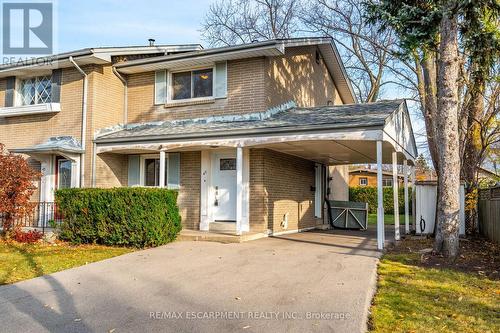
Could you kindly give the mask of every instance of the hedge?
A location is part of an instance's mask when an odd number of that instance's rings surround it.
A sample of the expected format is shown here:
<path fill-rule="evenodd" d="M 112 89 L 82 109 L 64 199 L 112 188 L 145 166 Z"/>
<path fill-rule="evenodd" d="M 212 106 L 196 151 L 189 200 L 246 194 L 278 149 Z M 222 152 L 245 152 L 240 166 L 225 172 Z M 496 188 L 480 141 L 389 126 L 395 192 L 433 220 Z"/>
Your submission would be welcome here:
<path fill-rule="evenodd" d="M 177 204 L 177 191 L 155 188 L 123 188 L 101 189 L 74 189 L 63 189 L 56 191 L 56 203 L 58 211 L 63 217 L 59 238 L 76 244 L 93 243 L 108 245 L 129 246 L 142 248 L 161 245 L 173 241 L 181 229 L 181 220 Z"/>
<path fill-rule="evenodd" d="M 357 202 L 367 202 L 368 204 L 369 213 L 376 213 L 377 209 L 377 187 L 369 186 L 363 186 L 359 187 L 349 187 L 349 200 Z M 392 214 L 394 213 L 393 188 L 391 187 L 383 187 L 383 193 L 384 209 L 385 213 Z M 404 214 L 404 188 L 400 187 L 398 192 L 399 212 L 400 214 Z M 408 191 L 409 193 L 409 200 L 411 200 L 412 195 L 411 186 Z M 411 202 L 409 205 L 410 213 L 411 211 Z"/>

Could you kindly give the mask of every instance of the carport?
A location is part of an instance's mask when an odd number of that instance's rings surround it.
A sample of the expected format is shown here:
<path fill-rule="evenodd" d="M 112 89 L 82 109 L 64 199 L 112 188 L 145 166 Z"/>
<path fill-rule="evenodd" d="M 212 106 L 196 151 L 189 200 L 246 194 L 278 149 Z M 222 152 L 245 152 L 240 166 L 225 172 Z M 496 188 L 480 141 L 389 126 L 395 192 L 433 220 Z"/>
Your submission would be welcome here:
<path fill-rule="evenodd" d="M 405 231 L 409 232 L 409 212 L 408 177 L 417 155 L 417 149 L 405 100 L 393 100 L 373 103 L 301 108 L 291 102 L 264 112 L 251 114 L 214 117 L 146 124 L 137 124 L 104 130 L 96 137 L 94 154 L 111 153 L 121 154 L 142 153 L 160 153 L 160 184 L 164 184 L 165 154 L 171 152 L 201 150 L 201 209 L 200 230 L 207 230 L 210 217 L 209 192 L 209 181 L 206 170 L 210 169 L 210 151 L 224 147 L 234 149 L 236 160 L 236 230 L 238 234 L 249 230 L 249 148 L 265 148 L 302 158 L 325 166 L 365 163 L 377 163 L 378 202 L 377 211 L 377 248 L 382 249 L 384 245 L 384 219 L 382 173 L 382 164 L 392 164 L 393 175 L 395 218 L 395 239 L 399 240 L 398 165 L 402 165 L 404 170 Z M 321 209 L 323 194 L 319 192 L 315 201 L 316 209 Z M 93 182 L 96 178 L 94 165 L 93 172 Z"/>

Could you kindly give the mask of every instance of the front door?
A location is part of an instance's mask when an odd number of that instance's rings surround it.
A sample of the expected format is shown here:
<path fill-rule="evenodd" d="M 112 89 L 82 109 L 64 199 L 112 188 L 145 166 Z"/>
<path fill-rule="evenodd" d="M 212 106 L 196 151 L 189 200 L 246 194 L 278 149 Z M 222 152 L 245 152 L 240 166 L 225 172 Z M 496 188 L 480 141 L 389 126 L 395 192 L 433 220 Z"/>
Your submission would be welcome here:
<path fill-rule="evenodd" d="M 235 153 L 229 152 L 223 153 L 213 153 L 212 166 L 213 173 L 212 177 L 213 199 L 213 216 L 215 221 L 236 221 L 236 197 L 237 193 L 236 180 L 236 158 Z"/>

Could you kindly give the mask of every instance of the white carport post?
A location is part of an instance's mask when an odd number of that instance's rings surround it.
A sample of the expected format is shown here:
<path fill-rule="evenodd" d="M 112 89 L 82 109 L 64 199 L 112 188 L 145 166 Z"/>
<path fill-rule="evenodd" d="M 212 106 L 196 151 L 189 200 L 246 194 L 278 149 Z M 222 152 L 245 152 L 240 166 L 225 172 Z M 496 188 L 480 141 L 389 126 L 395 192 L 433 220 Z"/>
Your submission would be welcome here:
<path fill-rule="evenodd" d="M 166 160 L 165 159 L 166 155 L 165 151 L 161 150 L 160 152 L 159 171 L 159 187 L 161 188 L 165 187 L 165 164 Z"/>
<path fill-rule="evenodd" d="M 393 189 L 394 211 L 395 233 L 395 240 L 400 240 L 400 233 L 399 210 L 399 186 L 398 171 L 398 167 L 397 152 L 393 150 L 392 155 L 392 159 L 393 181 Z"/>
<path fill-rule="evenodd" d="M 384 246 L 384 214 L 383 199 L 382 166 L 382 141 L 376 141 L 377 166 L 377 249 L 382 250 Z"/>
<path fill-rule="evenodd" d="M 405 234 L 409 234 L 410 230 L 409 223 L 409 203 L 408 182 L 408 163 L 406 159 L 405 158 L 403 162 L 404 182 L 404 197 L 405 217 Z"/>
<path fill-rule="evenodd" d="M 243 149 L 240 145 L 235 149 L 237 150 L 236 159 L 236 183 L 237 187 L 236 210 L 236 231 L 237 235 L 241 235 L 242 231 L 243 207 Z"/>

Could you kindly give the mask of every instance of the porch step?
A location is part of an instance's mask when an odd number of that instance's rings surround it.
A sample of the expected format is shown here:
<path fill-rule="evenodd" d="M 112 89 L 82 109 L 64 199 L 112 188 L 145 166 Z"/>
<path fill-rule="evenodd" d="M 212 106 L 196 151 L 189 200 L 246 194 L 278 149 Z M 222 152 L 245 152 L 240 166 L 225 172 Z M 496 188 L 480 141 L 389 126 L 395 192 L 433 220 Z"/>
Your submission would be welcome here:
<path fill-rule="evenodd" d="M 209 241 L 223 243 L 240 243 L 248 241 L 254 240 L 268 236 L 264 233 L 245 233 L 241 235 L 217 233 L 206 231 L 193 230 L 183 229 L 177 237 L 177 241 Z"/>
<path fill-rule="evenodd" d="M 236 223 L 234 222 L 213 222 L 209 224 L 209 230 L 210 232 L 228 234 L 236 234 Z"/>

